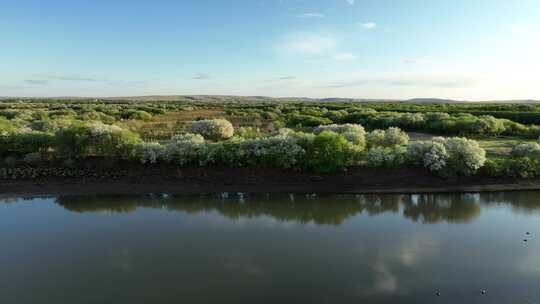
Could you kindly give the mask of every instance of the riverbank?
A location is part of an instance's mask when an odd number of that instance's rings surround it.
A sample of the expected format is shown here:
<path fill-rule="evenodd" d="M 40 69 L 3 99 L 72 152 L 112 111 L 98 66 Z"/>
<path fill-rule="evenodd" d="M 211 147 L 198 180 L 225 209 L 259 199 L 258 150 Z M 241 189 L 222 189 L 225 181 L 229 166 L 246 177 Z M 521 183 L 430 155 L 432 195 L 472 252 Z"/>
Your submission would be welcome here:
<path fill-rule="evenodd" d="M 398 169 L 364 168 L 354 168 L 344 172 L 329 174 L 315 174 L 268 169 L 240 168 L 190 168 L 180 169 L 168 166 L 121 166 L 117 168 L 102 168 L 98 166 L 85 169 L 79 174 L 69 174 L 65 177 L 52 176 L 14 179 L 0 179 L 0 195 L 76 195 L 99 194 L 137 194 L 154 193 L 187 194 L 218 192 L 285 193 L 413 193 L 458 192 L 510 191 L 519 190 L 540 190 L 540 179 L 494 178 L 482 174 L 456 179 L 445 179 L 437 177 L 421 169 L 406 168 Z"/>

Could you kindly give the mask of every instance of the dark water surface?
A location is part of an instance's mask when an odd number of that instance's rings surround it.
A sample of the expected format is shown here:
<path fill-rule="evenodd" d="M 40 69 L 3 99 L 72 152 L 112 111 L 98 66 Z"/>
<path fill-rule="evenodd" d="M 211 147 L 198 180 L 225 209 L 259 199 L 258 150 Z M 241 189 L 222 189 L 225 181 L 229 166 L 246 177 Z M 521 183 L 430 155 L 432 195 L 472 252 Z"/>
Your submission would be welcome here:
<path fill-rule="evenodd" d="M 0 303 L 339 303 L 540 303 L 540 192 L 516 192 L 509 193 L 412 195 L 336 195 L 332 196 L 223 194 L 183 197 L 161 195 L 102 197 L 68 197 L 21 199 L 4 199 L 0 203 Z"/>

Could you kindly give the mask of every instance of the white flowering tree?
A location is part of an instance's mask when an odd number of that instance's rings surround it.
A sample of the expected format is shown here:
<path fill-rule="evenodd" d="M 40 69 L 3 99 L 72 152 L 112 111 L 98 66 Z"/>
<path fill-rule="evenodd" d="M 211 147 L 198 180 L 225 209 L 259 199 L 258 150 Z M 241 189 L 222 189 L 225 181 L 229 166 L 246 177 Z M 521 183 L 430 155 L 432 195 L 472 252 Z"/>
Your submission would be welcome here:
<path fill-rule="evenodd" d="M 369 150 L 367 154 L 367 160 L 369 166 L 378 167 L 397 167 L 403 164 L 405 159 L 404 157 L 405 151 L 403 147 L 395 146 L 393 147 L 376 147 Z"/>
<path fill-rule="evenodd" d="M 366 141 L 366 137 L 365 139 L 366 134 L 365 130 L 362 125 L 358 124 L 340 124 L 342 125 L 334 124 L 329 125 L 322 125 L 314 129 L 314 134 L 319 134 L 324 131 L 331 131 L 336 133 L 341 134 L 349 141 L 361 147 L 365 147 Z"/>
<path fill-rule="evenodd" d="M 385 136 L 385 132 L 384 130 L 376 129 L 366 134 L 366 142 L 369 147 L 373 147 L 382 146 L 384 141 Z"/>
<path fill-rule="evenodd" d="M 522 143 L 513 147 L 512 151 L 511 153 L 513 157 L 524 157 L 535 158 L 540 157 L 540 145 L 537 143 Z"/>
<path fill-rule="evenodd" d="M 191 132 L 202 136 L 207 139 L 215 141 L 223 139 L 228 139 L 234 136 L 234 128 L 232 124 L 228 120 L 224 119 L 210 119 L 208 120 L 202 120 L 193 122 L 191 126 Z"/>
<path fill-rule="evenodd" d="M 199 163 L 207 155 L 208 147 L 204 138 L 198 134 L 187 133 L 175 136 L 167 143 L 164 153 L 164 159 L 168 161 L 173 162 L 179 165 L 184 165 L 192 163 Z"/>
<path fill-rule="evenodd" d="M 252 139 L 234 138 L 230 141 L 220 144 L 223 146 L 220 150 L 219 158 L 229 165 L 237 166 L 254 165 L 266 165 L 279 168 L 293 168 L 298 164 L 306 151 L 298 144 L 298 139 L 294 132 L 283 131 L 277 135 Z"/>
<path fill-rule="evenodd" d="M 384 146 L 398 146 L 407 145 L 409 141 L 409 136 L 405 132 L 400 129 L 396 127 L 389 127 L 385 132 L 383 143 Z"/>
<path fill-rule="evenodd" d="M 165 155 L 166 150 L 164 146 L 158 143 L 142 143 L 135 146 L 137 158 L 142 164 L 154 164 L 163 159 Z"/>
<path fill-rule="evenodd" d="M 399 128 L 395 127 L 391 127 L 386 130 L 377 129 L 366 134 L 366 140 L 368 147 L 377 147 L 382 146 L 386 147 L 401 146 L 407 145 L 409 141 L 409 136 L 403 131 Z"/>
<path fill-rule="evenodd" d="M 443 175 L 470 175 L 474 173 L 483 166 L 486 161 L 486 153 L 484 149 L 480 147 L 476 141 L 464 138 L 455 137 L 451 138 L 436 137 L 430 141 L 418 142 L 409 144 L 407 148 L 406 157 L 409 162 L 416 165 L 421 165 L 433 172 Z"/>

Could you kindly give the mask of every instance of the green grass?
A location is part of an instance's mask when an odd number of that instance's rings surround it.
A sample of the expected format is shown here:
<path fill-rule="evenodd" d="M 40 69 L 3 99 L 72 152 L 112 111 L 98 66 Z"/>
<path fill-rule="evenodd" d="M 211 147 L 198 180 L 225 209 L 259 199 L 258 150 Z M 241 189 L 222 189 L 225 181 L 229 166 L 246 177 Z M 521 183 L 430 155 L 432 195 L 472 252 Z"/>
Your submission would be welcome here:
<path fill-rule="evenodd" d="M 484 148 L 486 150 L 488 157 L 509 157 L 513 146 L 514 146 L 520 143 L 527 142 L 537 142 L 534 140 L 529 140 L 520 138 L 510 137 L 503 137 L 499 138 L 493 138 L 479 139 L 477 140 L 483 149 Z"/>
<path fill-rule="evenodd" d="M 481 147 L 485 149 L 488 157 L 509 157 L 513 146 L 525 142 L 538 142 L 531 139 L 526 139 L 515 137 L 507 137 L 487 138 L 483 138 L 475 139 L 479 143 Z M 416 141 L 429 140 L 432 138 L 438 136 L 432 134 L 417 132 L 408 132 L 409 135 L 412 142 Z"/>

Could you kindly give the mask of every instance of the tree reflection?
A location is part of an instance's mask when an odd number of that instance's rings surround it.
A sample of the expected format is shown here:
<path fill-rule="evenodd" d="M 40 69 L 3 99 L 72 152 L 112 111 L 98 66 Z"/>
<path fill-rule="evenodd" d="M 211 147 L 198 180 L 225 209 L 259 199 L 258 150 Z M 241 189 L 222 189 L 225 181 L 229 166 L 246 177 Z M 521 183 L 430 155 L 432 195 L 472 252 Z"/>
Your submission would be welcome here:
<path fill-rule="evenodd" d="M 134 211 L 140 206 L 136 198 L 130 196 L 114 195 L 109 195 L 105 196 L 65 196 L 56 198 L 56 203 L 70 211 L 82 213 L 86 212 L 105 213 L 126 213 Z"/>
<path fill-rule="evenodd" d="M 474 198 L 477 196 L 466 194 L 424 194 L 426 195 L 408 196 L 408 200 L 404 204 L 404 208 L 403 212 L 404 216 L 414 221 L 432 224 L 444 221 L 456 223 L 464 223 L 469 222 L 478 217 L 481 209 L 479 200 Z"/>
<path fill-rule="evenodd" d="M 515 192 L 501 192 L 487 193 L 483 195 L 484 200 L 486 204 L 495 205 L 510 205 L 513 211 L 518 213 L 529 214 L 533 213 L 540 214 L 540 192 L 529 192 L 517 191 Z"/>
<path fill-rule="evenodd" d="M 396 195 L 296 195 L 290 194 L 254 195 L 225 193 L 217 195 L 183 196 L 152 195 L 144 196 L 73 196 L 57 197 L 56 202 L 68 210 L 76 212 L 132 212 L 139 208 L 148 208 L 195 214 L 199 213 L 216 212 L 232 220 L 268 216 L 277 220 L 320 224 L 339 225 L 351 217 L 362 214 L 374 216 L 384 213 L 400 213 L 406 218 L 416 222 L 431 224 L 443 222 L 456 223 L 468 223 L 479 217 L 482 205 L 501 204 L 510 205 L 514 209 L 528 212 L 540 210 L 540 202 L 536 201 L 534 192 L 516 193 L 452 194 Z"/>

